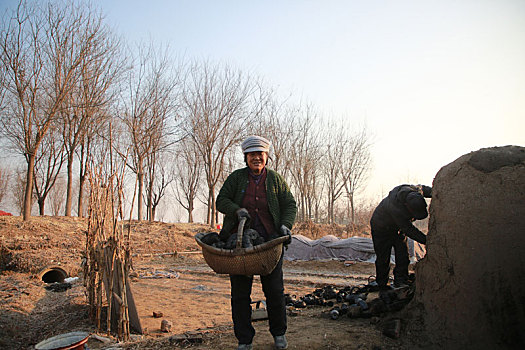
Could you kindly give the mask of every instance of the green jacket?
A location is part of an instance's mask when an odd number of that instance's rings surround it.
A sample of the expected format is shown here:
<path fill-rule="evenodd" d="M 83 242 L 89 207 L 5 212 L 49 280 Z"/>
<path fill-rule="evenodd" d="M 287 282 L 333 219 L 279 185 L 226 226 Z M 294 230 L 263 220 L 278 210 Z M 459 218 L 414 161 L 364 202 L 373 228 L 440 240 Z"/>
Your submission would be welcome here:
<path fill-rule="evenodd" d="M 282 176 L 273 170 L 267 168 L 267 175 L 265 184 L 269 211 L 272 217 L 277 233 L 283 224 L 291 230 L 296 218 L 297 209 L 296 202 L 287 184 Z M 234 171 L 228 177 L 224 183 L 217 197 L 216 203 L 216 207 L 221 213 L 225 214 L 221 235 L 230 235 L 232 231 L 237 229 L 238 223 L 236 212 L 242 205 L 243 200 L 248 183 L 249 168 L 245 167 Z"/>

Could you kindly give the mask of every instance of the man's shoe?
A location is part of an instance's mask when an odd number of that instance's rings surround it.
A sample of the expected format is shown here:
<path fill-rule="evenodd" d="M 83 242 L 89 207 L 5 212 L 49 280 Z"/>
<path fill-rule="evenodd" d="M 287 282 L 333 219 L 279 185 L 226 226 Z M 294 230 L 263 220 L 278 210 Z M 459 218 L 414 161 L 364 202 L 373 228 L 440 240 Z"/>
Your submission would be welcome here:
<path fill-rule="evenodd" d="M 288 344 L 285 335 L 280 335 L 282 336 L 274 336 L 275 349 L 286 349 L 288 348 Z"/>
<path fill-rule="evenodd" d="M 239 344 L 237 348 L 237 350 L 252 350 L 252 344 Z"/>

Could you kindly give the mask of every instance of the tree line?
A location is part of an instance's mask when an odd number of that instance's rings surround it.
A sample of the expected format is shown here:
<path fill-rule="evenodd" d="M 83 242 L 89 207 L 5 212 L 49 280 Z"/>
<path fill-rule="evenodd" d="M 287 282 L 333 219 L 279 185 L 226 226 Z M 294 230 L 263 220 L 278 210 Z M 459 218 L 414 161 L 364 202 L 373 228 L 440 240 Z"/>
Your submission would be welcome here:
<path fill-rule="evenodd" d="M 107 159 L 108 151 L 125 166 L 127 177 L 133 179 L 137 220 L 155 220 L 159 206 L 169 192 L 186 213 L 188 222 L 193 222 L 196 204 L 203 203 L 207 209 L 206 222 L 214 227 L 220 220 L 214 205 L 218 190 L 229 173 L 244 164 L 239 145 L 246 136 L 253 134 L 262 135 L 272 142 L 270 166 L 286 178 L 298 202 L 299 220 L 333 223 L 356 223 L 356 197 L 365 187 L 371 164 L 371 137 L 364 125 L 356 125 L 348 120 L 326 122 L 325 116 L 311 104 L 281 97 L 259 77 L 225 63 L 178 57 L 168 48 L 149 43 L 130 44 L 118 37 L 105 20 L 102 12 L 87 2 L 21 2 L 15 9 L 3 15 L 0 32 L 0 135 L 6 150 L 25 159 L 24 174 L 16 176 L 5 166 L 0 167 L 0 203 L 7 192 L 8 177 L 11 187 L 18 189 L 16 195 L 23 220 L 29 220 L 33 203 L 38 203 L 39 214 L 44 216 L 46 201 L 53 193 L 64 194 L 63 207 L 59 200 L 51 203 L 54 215 L 61 208 L 64 216 L 72 216 L 74 208 L 81 218 L 86 212 L 85 204 L 89 186 L 88 175 Z"/>

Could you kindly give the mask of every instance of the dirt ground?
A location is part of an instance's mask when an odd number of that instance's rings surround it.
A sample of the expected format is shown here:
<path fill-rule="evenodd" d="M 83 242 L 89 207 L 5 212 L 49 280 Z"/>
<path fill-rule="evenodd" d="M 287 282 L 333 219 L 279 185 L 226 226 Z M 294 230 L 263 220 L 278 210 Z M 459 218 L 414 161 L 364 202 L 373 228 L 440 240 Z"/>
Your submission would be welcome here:
<path fill-rule="evenodd" d="M 74 331 L 85 331 L 92 334 L 87 343 L 88 349 L 153 349 L 176 348 L 213 349 L 235 349 L 237 342 L 233 334 L 230 310 L 228 276 L 216 274 L 207 266 L 193 237 L 198 231 L 207 230 L 206 226 L 194 224 L 134 224 L 132 228 L 133 258 L 131 286 L 144 334 L 132 336 L 131 341 L 118 343 L 115 338 L 102 332 L 98 333 L 107 343 L 95 338 L 95 328 L 89 319 L 85 291 L 80 279 L 72 283 L 72 288 L 59 292 L 45 289 L 46 284 L 41 279 L 40 272 L 48 266 L 60 266 L 72 277 L 80 276 L 80 265 L 85 243 L 86 221 L 78 218 L 48 217 L 35 217 L 28 223 L 23 223 L 20 217 L 0 217 L 0 349 L 31 349 L 40 341 L 56 335 Z M 382 326 L 393 316 L 389 314 L 370 318 L 349 318 L 345 316 L 336 320 L 330 319 L 328 306 L 308 306 L 304 308 L 289 308 L 287 337 L 290 349 L 403 349 L 403 338 L 394 339 L 383 335 Z M 327 285 L 342 287 L 365 284 L 369 276 L 374 274 L 374 265 L 370 263 L 347 263 L 340 261 L 314 261 L 298 262 L 284 261 L 285 292 L 298 297 L 311 293 L 317 288 Z M 254 322 L 257 333 L 254 340 L 254 349 L 272 349 L 273 342 L 266 320 Z M 259 280 L 256 276 L 251 300 L 264 300 Z M 172 324 L 170 332 L 160 332 L 161 320 L 167 320 Z M 377 298 L 377 293 L 369 293 L 368 300 Z M 153 317 L 153 312 L 164 314 L 159 318 Z"/>

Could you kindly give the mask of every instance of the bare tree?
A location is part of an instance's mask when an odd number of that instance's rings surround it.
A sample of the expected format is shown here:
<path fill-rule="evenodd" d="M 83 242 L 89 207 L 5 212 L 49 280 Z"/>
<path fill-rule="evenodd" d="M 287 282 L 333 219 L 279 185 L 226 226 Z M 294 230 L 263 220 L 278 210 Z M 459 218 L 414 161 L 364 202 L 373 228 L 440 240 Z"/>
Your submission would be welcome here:
<path fill-rule="evenodd" d="M 77 213 L 79 217 L 84 217 L 87 213 L 87 208 L 88 200 L 87 195 L 89 192 L 89 183 L 85 180 L 87 180 L 88 165 L 91 161 L 97 149 L 102 149 L 108 145 L 104 141 L 109 137 L 107 134 L 111 126 L 113 120 L 109 112 L 105 109 L 101 109 L 97 111 L 97 116 L 92 120 L 94 121 L 86 130 L 83 134 L 78 147 L 77 147 L 75 152 L 78 160 L 78 197 L 77 195 L 78 208 Z M 115 139 L 115 133 L 118 137 L 122 131 L 120 130 L 112 131 Z"/>
<path fill-rule="evenodd" d="M 156 209 L 160 202 L 166 193 L 167 186 L 173 181 L 174 177 L 172 167 L 166 161 L 169 148 L 174 144 L 180 141 L 181 130 L 179 127 L 179 119 L 175 113 L 179 107 L 177 86 L 179 81 L 179 71 L 172 71 L 173 75 L 168 79 L 163 79 L 155 90 L 155 102 L 150 111 L 152 118 L 159 121 L 157 131 L 151 134 L 151 150 L 146 156 L 146 161 L 147 173 L 146 171 L 147 183 L 146 193 L 147 199 L 148 217 L 150 221 L 154 221 Z"/>
<path fill-rule="evenodd" d="M 133 148 L 132 157 L 132 164 L 128 163 L 128 165 L 137 176 L 138 188 L 137 220 L 141 221 L 143 217 L 143 202 L 144 174 L 145 176 L 144 164 L 145 158 L 151 147 L 151 134 L 155 132 L 157 125 L 157 121 L 149 118 L 148 111 L 152 106 L 151 92 L 147 82 L 148 76 L 148 61 L 151 61 L 151 51 L 145 52 L 143 47 L 139 49 L 138 65 L 133 69 L 129 71 L 129 87 L 128 94 L 125 98 L 123 116 L 123 121 L 130 136 L 130 143 Z"/>
<path fill-rule="evenodd" d="M 233 146 L 237 145 L 245 134 L 246 126 L 258 111 L 257 107 L 250 103 L 255 87 L 250 77 L 225 65 L 213 65 L 208 62 L 198 63 L 196 62 L 190 67 L 182 99 L 187 133 L 191 137 L 202 160 L 205 179 L 208 188 L 207 211 L 207 223 L 214 227 L 216 222 L 215 189 L 223 175 L 226 156 Z"/>
<path fill-rule="evenodd" d="M 11 196 L 12 200 L 11 201 L 15 207 L 18 211 L 19 215 L 22 215 L 25 207 L 25 197 L 26 181 L 26 177 L 23 170 L 19 168 L 16 173 L 14 180 L 11 184 Z M 34 193 L 31 197 L 30 208 L 31 210 L 34 203 L 36 198 L 35 199 Z"/>
<path fill-rule="evenodd" d="M 23 217 L 27 221 L 31 214 L 31 198 L 33 191 L 33 177 L 35 160 L 42 140 L 57 118 L 67 96 L 78 77 L 78 68 L 86 57 L 93 39 L 89 24 L 89 16 L 79 7 L 74 4 L 64 3 L 57 4 L 49 3 L 41 7 L 35 2 L 31 6 L 22 1 L 10 16 L 3 19 L 0 40 L 0 63 L 5 67 L 1 90 L 5 93 L 0 120 L 2 132 L 12 144 L 15 149 L 25 156 L 27 164 Z"/>
<path fill-rule="evenodd" d="M 176 158 L 174 159 L 176 171 L 176 182 L 174 187 L 173 185 L 176 201 L 188 212 L 188 223 L 194 223 L 193 211 L 195 207 L 194 203 L 199 189 L 202 177 L 201 170 L 202 162 L 194 144 L 192 143 L 192 139 L 188 138 L 180 142 Z"/>
<path fill-rule="evenodd" d="M 338 123 L 329 123 L 326 128 L 322 128 L 326 133 L 323 138 L 325 141 L 322 164 L 323 174 L 327 184 L 327 215 L 328 223 L 335 223 L 335 206 L 336 202 L 344 192 L 345 181 L 346 177 L 342 164 L 342 160 L 346 155 L 348 143 L 343 122 Z"/>
<path fill-rule="evenodd" d="M 0 114 L 4 113 L 4 111 L 6 108 L 4 101 L 6 94 L 7 89 L 5 89 L 5 86 L 7 86 L 7 78 L 8 74 L 7 71 L 7 67 L 2 64 L 1 66 L 0 64 Z M 4 17 L 0 17 L 3 20 L 1 21 L 6 20 L 5 15 Z M 3 31 L 0 31 L 0 35 L 4 36 L 3 35 Z"/>
<path fill-rule="evenodd" d="M 35 160 L 34 171 L 34 192 L 38 203 L 40 215 L 45 215 L 45 202 L 48 195 L 55 184 L 56 180 L 65 161 L 64 149 L 64 145 L 56 136 L 56 132 L 53 130 L 48 133 L 42 142 L 41 151 L 37 156 Z"/>
<path fill-rule="evenodd" d="M 371 159 L 370 150 L 371 142 L 370 137 L 365 127 L 363 127 L 360 131 L 356 132 L 349 141 L 348 151 L 344 155 L 342 162 L 343 168 L 345 175 L 345 182 L 344 180 L 346 194 L 349 202 L 349 216 L 351 223 L 355 223 L 355 197 L 358 192 L 362 190 L 367 181 L 371 164 Z"/>
<path fill-rule="evenodd" d="M 84 217 L 87 200 L 86 194 L 88 193 L 85 187 L 87 176 L 88 165 L 92 154 L 94 145 L 96 141 L 96 134 L 95 129 L 91 128 L 86 134 L 84 134 L 79 148 L 77 150 L 77 155 L 79 162 L 78 194 L 78 217 Z"/>
<path fill-rule="evenodd" d="M 156 211 L 159 204 L 166 194 L 166 191 L 169 185 L 174 181 L 175 177 L 173 171 L 172 164 L 169 163 L 165 152 L 154 152 L 147 159 L 147 166 L 146 181 L 148 185 L 146 189 L 146 202 L 148 209 L 148 217 L 149 221 L 154 221 L 156 216 Z"/>
<path fill-rule="evenodd" d="M 75 152 L 79 146 L 81 147 L 86 140 L 88 132 L 94 133 L 100 126 L 105 124 L 106 112 L 117 91 L 111 87 L 117 82 L 123 70 L 123 61 L 120 54 L 120 43 L 112 34 L 108 27 L 104 25 L 102 16 L 99 12 L 89 11 L 85 30 L 92 36 L 89 52 L 82 59 L 78 69 L 79 75 L 74 87 L 69 92 L 66 101 L 67 105 L 60 114 L 63 125 L 63 137 L 67 159 L 67 189 L 65 209 L 65 216 L 71 216 L 73 191 L 73 165 Z M 85 167 L 81 164 L 81 189 L 85 180 Z M 80 156 L 85 156 L 82 148 Z M 82 208 L 78 212 L 81 217 Z M 83 203 L 80 198 L 79 204 Z M 85 162 L 85 158 L 80 160 Z"/>
<path fill-rule="evenodd" d="M 133 151 L 131 156 L 132 162 L 127 164 L 137 176 L 138 184 L 138 197 L 137 214 L 139 222 L 143 217 L 143 203 L 145 167 L 147 157 L 156 158 L 151 155 L 170 145 L 167 140 L 172 133 L 168 128 L 174 124 L 169 124 L 169 120 L 173 115 L 173 94 L 178 83 L 178 76 L 170 69 L 172 68 L 167 49 L 163 52 L 154 48 L 152 44 L 148 48 L 139 47 L 138 63 L 135 68 L 130 71 L 129 81 L 130 83 L 123 112 L 123 120 L 130 138 Z"/>
<path fill-rule="evenodd" d="M 9 171 L 5 168 L 4 167 L 0 167 L 0 203 L 1 203 L 7 192 L 7 190 L 9 185 L 10 175 Z"/>
<path fill-rule="evenodd" d="M 56 180 L 55 183 L 49 192 L 48 199 L 50 206 L 51 215 L 58 216 L 63 210 L 65 199 L 65 189 L 67 185 L 66 179 L 63 176 L 59 175 Z"/>
<path fill-rule="evenodd" d="M 319 117 L 312 105 L 306 105 L 304 108 L 298 109 L 299 114 L 296 127 L 289 152 L 291 152 L 291 156 L 289 156 L 292 179 L 292 183 L 296 189 L 298 204 L 299 220 L 312 220 L 314 216 L 315 203 L 321 198 L 319 189 L 320 169 L 321 165 L 319 159 L 321 158 L 322 152 L 319 129 L 317 122 Z"/>
<path fill-rule="evenodd" d="M 24 199 L 25 181 L 26 181 L 22 171 L 16 171 L 15 178 L 11 187 L 11 192 L 12 202 L 20 215 L 22 215 L 24 207 Z"/>

